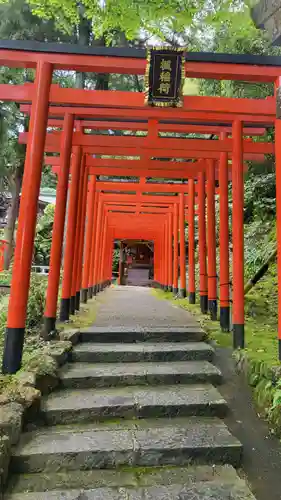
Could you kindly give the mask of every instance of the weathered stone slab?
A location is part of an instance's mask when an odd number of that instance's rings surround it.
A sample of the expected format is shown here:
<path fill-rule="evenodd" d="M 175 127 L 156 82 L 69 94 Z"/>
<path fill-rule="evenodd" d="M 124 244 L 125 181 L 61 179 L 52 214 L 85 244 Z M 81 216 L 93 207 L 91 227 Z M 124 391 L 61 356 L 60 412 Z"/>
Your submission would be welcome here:
<path fill-rule="evenodd" d="M 207 385 L 182 385 L 158 387 L 134 387 L 114 389 L 103 389 L 65 390 L 54 393 L 42 400 L 41 412 L 43 421 L 49 425 L 84 422 L 109 418 L 147 418 L 151 417 L 203 415 L 224 416 L 227 410 L 227 405 L 215 388 Z"/>
<path fill-rule="evenodd" d="M 131 465 L 135 462 L 136 446 L 132 432 L 124 430 L 104 431 L 85 431 L 63 432 L 63 430 L 59 433 L 41 433 L 37 431 L 33 433 L 26 433 L 23 437 L 20 445 L 12 457 L 11 464 L 12 470 L 18 472 L 52 472 L 68 470 L 87 470 L 103 468 L 112 468 L 124 465 Z"/>
<path fill-rule="evenodd" d="M 38 473 L 19 475 L 14 475 L 10 478 L 8 486 L 8 493 L 42 492 L 54 490 L 68 490 L 106 488 L 126 488 L 155 486 L 160 485 L 183 484 L 188 485 L 196 482 L 211 481 L 219 481 L 225 483 L 234 483 L 238 478 L 237 473 L 233 467 L 228 465 L 220 466 L 201 465 L 199 466 L 179 467 L 149 468 L 144 469 L 135 467 L 130 471 L 107 470 L 75 471 L 51 473 Z"/>
<path fill-rule="evenodd" d="M 154 486 L 146 488 L 138 488 L 134 489 L 124 488 L 115 489 L 105 488 L 86 490 L 58 491 L 38 493 L 15 494 L 7 497 L 7 500 L 231 500 L 256 500 L 243 480 L 237 479 L 235 483 L 226 484 L 214 481 L 210 482 L 197 483 L 189 485 L 184 485 L 172 484 L 168 486 Z"/>
<path fill-rule="evenodd" d="M 203 342 L 158 342 L 156 343 L 146 342 L 144 343 L 125 343 L 121 344 L 107 343 L 81 343 L 74 348 L 71 356 L 72 360 L 80 362 L 105 363 L 113 362 L 117 363 L 145 361 L 176 361 L 205 360 L 212 361 L 214 351 L 211 346 Z"/>
<path fill-rule="evenodd" d="M 217 368 L 206 361 L 190 361 L 188 362 L 166 362 L 158 363 L 148 362 L 144 363 L 102 364 L 102 363 L 93 365 L 86 363 L 77 363 L 65 365 L 60 373 L 62 387 L 73 388 L 108 387 L 138 385 L 149 385 L 187 383 L 210 382 L 214 384 L 221 384 L 221 373 Z"/>
<path fill-rule="evenodd" d="M 197 325 L 193 325 L 185 327 L 153 327 L 151 328 L 135 325 L 130 327 L 106 327 L 88 327 L 80 331 L 80 342 L 98 342 L 102 343 L 111 342 L 120 342 L 124 343 L 141 342 L 150 342 L 154 341 L 165 342 L 190 342 L 202 341 L 206 336 L 205 332 Z"/>
<path fill-rule="evenodd" d="M 137 475 L 133 467 L 132 471 L 108 470 L 89 470 L 85 471 L 81 470 L 64 472 L 38 473 L 15 475 L 11 475 L 8 486 L 8 493 L 41 492 L 55 490 L 64 490 L 91 489 L 102 488 L 137 487 L 138 483 Z"/>
<path fill-rule="evenodd" d="M 137 465 L 142 466 L 177 465 L 186 465 L 193 461 L 197 463 L 227 463 L 236 466 L 240 465 L 242 450 L 242 446 L 238 440 L 230 434 L 225 424 L 218 420 L 210 418 L 210 419 L 191 418 L 186 420 L 186 425 L 173 427 L 172 422 L 170 427 L 159 427 L 143 429 L 138 429 L 135 433 L 135 438 L 139 445 L 140 449 L 137 459 Z"/>
<path fill-rule="evenodd" d="M 13 454 L 11 464 L 13 472 L 55 472 L 71 470 L 91 470 L 97 468 L 114 468 L 122 465 L 135 466 L 186 465 L 193 461 L 204 463 L 226 463 L 238 466 L 240 462 L 242 449 L 241 445 L 229 432 L 226 426 L 219 420 L 211 418 L 205 419 L 197 418 L 186 419 L 184 426 L 176 426 L 160 427 L 130 430 L 118 430 L 114 429 L 106 431 L 80 431 L 74 427 L 73 433 L 62 430 L 58 432 L 40 432 L 26 433 L 23 437 L 19 446 Z"/>

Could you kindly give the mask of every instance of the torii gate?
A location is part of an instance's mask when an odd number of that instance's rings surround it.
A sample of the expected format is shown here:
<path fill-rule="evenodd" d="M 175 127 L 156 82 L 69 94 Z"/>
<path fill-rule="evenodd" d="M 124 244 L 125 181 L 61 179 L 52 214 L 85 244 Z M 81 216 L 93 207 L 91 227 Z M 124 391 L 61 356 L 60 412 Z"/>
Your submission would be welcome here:
<path fill-rule="evenodd" d="M 83 233 L 82 216 L 86 209 L 85 199 L 88 189 L 88 168 L 85 154 L 117 156 L 131 155 L 146 161 L 153 167 L 154 158 L 165 158 L 204 159 L 208 161 L 219 161 L 219 181 L 225 176 L 226 186 L 228 179 L 228 167 L 223 169 L 222 165 L 227 166 L 228 156 L 232 158 L 231 170 L 233 197 L 233 347 L 244 347 L 243 212 L 243 161 L 254 155 L 258 158 L 267 153 L 274 153 L 274 145 L 266 143 L 256 143 L 243 139 L 243 131 L 253 126 L 260 128 L 275 125 L 276 145 L 280 144 L 281 126 L 275 112 L 276 102 L 275 97 L 257 100 L 208 97 L 185 97 L 182 109 L 146 108 L 142 93 L 62 89 L 50 83 L 53 69 L 68 69 L 109 73 L 143 74 L 145 70 L 145 52 L 132 49 L 104 49 L 97 55 L 94 47 L 82 49 L 80 54 L 69 54 L 62 44 L 48 51 L 46 44 L 33 44 L 32 49 L 22 50 L 21 42 L 6 42 L 0 44 L 0 60 L 3 65 L 31 67 L 36 68 L 35 84 L 17 85 L 0 85 L 0 100 L 14 100 L 27 106 L 31 116 L 29 134 L 21 136 L 21 141 L 28 140 L 11 291 L 9 306 L 3 365 L 3 373 L 13 373 L 19 369 L 21 361 L 38 197 L 43 157 L 44 153 L 60 150 L 60 173 L 58 181 L 58 197 L 66 202 L 55 220 L 54 233 L 58 231 L 63 234 L 71 152 L 72 160 L 68 219 L 78 214 L 79 227 L 71 226 L 67 229 L 67 241 L 73 240 L 73 233 Z M 277 58 L 213 55 L 204 60 L 204 54 L 187 55 L 185 69 L 187 76 L 194 78 L 236 79 L 247 81 L 274 82 L 276 86 L 280 85 L 281 62 Z M 105 270 L 109 260 L 106 244 L 112 236 L 117 219 L 105 212 L 102 194 L 98 194 L 95 230 L 89 246 L 91 252 L 88 261 L 93 270 L 94 282 L 98 287 L 104 284 L 100 280 L 107 277 Z M 96 120 L 118 121 L 143 120 L 148 124 L 148 137 L 116 137 L 104 138 L 82 133 L 79 123 L 88 121 L 92 116 Z M 225 135 L 214 141 L 198 139 L 175 139 L 159 137 L 157 129 L 158 124 L 164 127 L 166 121 L 174 125 L 227 127 L 216 133 L 231 134 L 232 138 Z M 67 253 L 70 293 L 77 293 L 77 282 L 71 278 L 83 269 L 79 264 L 83 258 L 82 237 L 74 252 Z M 205 245 L 205 172 L 198 172 L 199 221 L 202 214 L 199 230 L 199 248 Z M 214 232 L 213 211 L 215 168 L 208 169 L 208 184 L 213 187 L 208 196 L 207 214 L 209 214 L 208 235 Z M 277 195 L 277 227 L 281 224 L 281 204 L 280 200 L 281 182 L 281 154 L 276 146 Z M 63 119 L 63 134 L 46 133 L 48 121 L 55 118 Z M 220 184 L 220 206 L 226 206 L 225 192 Z M 278 230 L 279 263 L 281 256 L 281 234 Z M 184 192 L 180 194 L 184 223 Z M 98 249 L 104 249 L 103 257 L 98 264 Z M 279 327 L 279 356 L 281 360 L 281 328 Z M 211 302 L 217 298 L 212 296 L 210 281 L 208 298 Z M 279 318 L 281 327 L 281 294 L 279 294 Z M 91 180 L 92 189 L 96 190 L 97 181 Z M 60 263 L 61 249 L 54 258 Z M 103 222 L 106 222 L 107 231 L 101 232 Z M 278 269 L 279 284 L 281 281 L 281 265 Z M 214 260 L 208 249 L 209 264 Z M 224 264 L 226 259 L 221 259 L 221 271 Z M 215 281 L 215 277 L 209 273 L 209 279 Z M 145 234 L 145 228 L 141 225 L 140 230 Z M 220 231 L 226 221 L 220 223 Z M 78 129 L 73 133 L 74 125 Z M 193 210 L 188 210 L 188 217 Z"/>

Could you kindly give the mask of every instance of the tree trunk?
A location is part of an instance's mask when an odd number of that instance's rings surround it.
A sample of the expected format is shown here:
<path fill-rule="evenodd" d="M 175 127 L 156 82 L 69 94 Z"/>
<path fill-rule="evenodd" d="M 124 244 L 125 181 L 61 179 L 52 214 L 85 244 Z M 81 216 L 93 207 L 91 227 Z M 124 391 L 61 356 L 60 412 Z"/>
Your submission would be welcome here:
<path fill-rule="evenodd" d="M 7 270 L 9 269 L 11 260 L 13 254 L 14 240 L 14 234 L 16 221 L 18 216 L 19 208 L 20 193 L 21 189 L 23 172 L 23 167 L 18 167 L 15 174 L 14 179 L 12 191 L 12 197 L 11 204 L 8 210 L 7 217 L 7 224 L 4 230 L 4 238 L 8 243 L 7 247 L 4 254 L 4 269 Z"/>
<path fill-rule="evenodd" d="M 270 265 L 276 260 L 277 254 L 277 249 L 275 249 L 271 254 L 267 260 L 259 269 L 256 273 L 247 283 L 244 289 L 244 295 L 246 295 L 266 273 L 268 270 Z"/>

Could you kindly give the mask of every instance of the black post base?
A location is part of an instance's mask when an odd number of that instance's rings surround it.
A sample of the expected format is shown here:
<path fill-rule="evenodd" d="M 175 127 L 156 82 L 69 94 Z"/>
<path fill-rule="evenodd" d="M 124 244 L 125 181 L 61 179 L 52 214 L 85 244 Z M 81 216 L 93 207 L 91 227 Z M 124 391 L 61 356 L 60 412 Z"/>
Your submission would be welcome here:
<path fill-rule="evenodd" d="M 90 300 L 93 296 L 93 287 L 89 287 L 88 290 L 88 297 Z"/>
<path fill-rule="evenodd" d="M 80 310 L 80 291 L 77 291 L 75 297 L 75 310 L 78 311 Z"/>
<path fill-rule="evenodd" d="M 67 321 L 69 320 L 70 312 L 70 305 L 71 299 L 69 298 L 62 298 L 60 304 L 60 321 Z"/>
<path fill-rule="evenodd" d="M 83 303 L 87 303 L 88 297 L 88 289 L 82 289 L 81 292 L 81 302 Z"/>
<path fill-rule="evenodd" d="M 4 349 L 2 367 L 2 374 L 12 374 L 17 372 L 21 367 L 24 338 L 25 328 L 6 328 Z"/>
<path fill-rule="evenodd" d="M 41 337 L 45 340 L 49 340 L 55 336 L 56 328 L 56 317 L 46 317 L 45 315 L 44 320 L 44 324 L 41 333 Z M 50 333 L 53 332 L 53 334 Z"/>
<path fill-rule="evenodd" d="M 281 361 L 281 339 L 279 339 L 278 342 L 279 357 L 279 361 Z"/>
<path fill-rule="evenodd" d="M 174 286 L 173 290 L 173 294 L 176 296 L 178 293 L 178 288 L 175 288 Z"/>
<path fill-rule="evenodd" d="M 231 331 L 230 330 L 230 308 L 229 306 L 227 307 L 220 307 L 220 324 L 222 331 L 227 332 Z"/>
<path fill-rule="evenodd" d="M 168 291 L 168 287 L 169 286 L 165 285 L 163 287 L 164 292 L 167 292 Z"/>
<path fill-rule="evenodd" d="M 71 295 L 70 302 L 70 314 L 73 315 L 75 314 L 75 309 L 76 295 L 72 296 Z"/>
<path fill-rule="evenodd" d="M 195 304 L 196 302 L 196 296 L 195 292 L 189 292 L 189 304 Z"/>
<path fill-rule="evenodd" d="M 181 289 L 180 287 L 179 292 L 180 299 L 181 298 L 186 298 L 186 289 Z"/>
<path fill-rule="evenodd" d="M 92 288 L 93 292 L 93 296 L 96 296 L 97 294 L 97 285 L 94 285 Z"/>
<path fill-rule="evenodd" d="M 200 307 L 202 314 L 207 314 L 208 312 L 208 296 L 206 295 L 201 295 L 200 298 Z"/>
<path fill-rule="evenodd" d="M 210 314 L 210 318 L 212 321 L 216 321 L 217 319 L 217 300 L 215 299 L 210 299 L 212 300 L 208 300 L 208 307 Z"/>
<path fill-rule="evenodd" d="M 173 287 L 172 286 L 168 286 L 168 291 L 171 292 L 173 291 Z"/>
<path fill-rule="evenodd" d="M 241 348 L 242 350 L 245 346 L 245 339 L 244 324 L 233 324 L 233 348 L 236 349 Z"/>

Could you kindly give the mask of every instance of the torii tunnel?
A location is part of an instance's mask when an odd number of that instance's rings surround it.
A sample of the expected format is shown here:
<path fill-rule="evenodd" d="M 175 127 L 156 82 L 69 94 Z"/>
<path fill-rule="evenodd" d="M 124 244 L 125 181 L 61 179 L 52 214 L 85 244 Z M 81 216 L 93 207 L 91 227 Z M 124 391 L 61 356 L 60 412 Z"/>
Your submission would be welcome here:
<path fill-rule="evenodd" d="M 212 320 L 217 320 L 217 299 L 219 303 L 221 328 L 227 332 L 230 328 L 230 281 L 232 281 L 232 316 L 233 344 L 235 348 L 244 348 L 244 294 L 243 173 L 247 168 L 247 160 L 262 161 L 265 154 L 276 154 L 279 305 L 279 361 L 281 355 L 281 122 L 276 117 L 276 96 L 258 99 L 192 96 L 185 96 L 182 108 L 149 107 L 145 104 L 144 93 L 139 92 L 90 90 L 62 88 L 52 83 L 53 70 L 74 70 L 84 72 L 144 75 L 146 66 L 146 52 L 138 49 L 84 47 L 0 40 L 0 65 L 35 69 L 35 82 L 22 85 L 0 84 L 0 101 L 17 101 L 22 112 L 30 115 L 29 132 L 19 133 L 19 140 L 27 146 L 3 359 L 3 373 L 15 373 L 21 366 L 39 191 L 43 161 L 52 166 L 58 177 L 54 223 L 44 322 L 44 335 L 47 340 L 56 326 L 61 266 L 63 270 L 59 320 L 65 321 L 79 306 L 80 298 L 84 302 L 111 283 L 114 241 L 139 239 L 154 242 L 154 281 L 165 290 L 173 290 L 194 304 L 198 294 L 202 313 L 210 312 Z M 185 77 L 273 83 L 277 89 L 280 85 L 281 57 L 272 57 L 200 53 L 187 53 L 185 61 Z M 232 269 L 229 263 L 229 186 L 232 186 Z M 264 137 L 267 128 L 275 126 L 275 145 L 266 141 Z M 198 267 L 195 240 L 195 225 L 198 224 Z M 217 266 L 216 231 L 219 235 L 219 270 Z M 219 199 L 219 223 L 216 219 L 215 203 Z M 117 182 L 104 180 L 104 176 L 116 176 Z M 196 272 L 200 286 L 196 291 Z M 113 131 L 128 131 L 117 135 Z M 123 176 L 131 178 L 121 182 Z"/>

